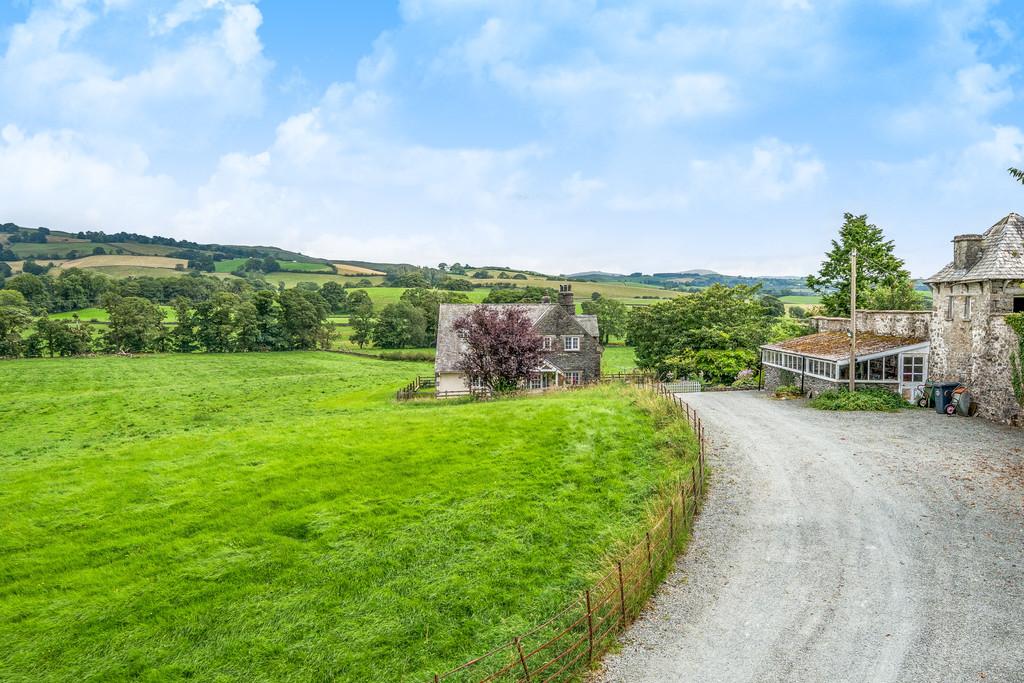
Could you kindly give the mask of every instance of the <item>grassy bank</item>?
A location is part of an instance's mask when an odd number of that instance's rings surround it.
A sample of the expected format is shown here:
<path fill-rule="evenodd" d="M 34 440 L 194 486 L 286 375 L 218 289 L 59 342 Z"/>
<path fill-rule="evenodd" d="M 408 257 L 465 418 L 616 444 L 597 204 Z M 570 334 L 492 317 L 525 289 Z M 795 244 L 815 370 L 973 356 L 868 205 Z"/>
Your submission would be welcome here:
<path fill-rule="evenodd" d="M 0 362 L 4 400 L 0 406 L 0 641 L 0 680 L 269 680 L 418 681 L 501 641 L 549 614 L 590 580 L 610 551 L 636 536 L 646 521 L 648 499 L 663 484 L 687 473 L 695 446 L 662 417 L 652 417 L 642 398 L 613 387 L 483 404 L 394 403 L 391 392 L 417 374 L 431 374 L 430 364 L 366 360 L 337 354 L 292 353 L 37 360 Z"/>

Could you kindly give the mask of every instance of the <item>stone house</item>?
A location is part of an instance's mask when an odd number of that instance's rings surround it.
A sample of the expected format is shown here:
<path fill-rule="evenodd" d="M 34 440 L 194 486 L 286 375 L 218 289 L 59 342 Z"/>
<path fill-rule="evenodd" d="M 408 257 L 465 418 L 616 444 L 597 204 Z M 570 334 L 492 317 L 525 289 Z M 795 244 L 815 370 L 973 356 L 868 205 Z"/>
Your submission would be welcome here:
<path fill-rule="evenodd" d="M 1005 321 L 1006 314 L 1024 311 L 1024 218 L 1013 212 L 981 234 L 963 234 L 953 239 L 953 261 L 927 280 L 933 292 L 929 360 L 933 380 L 962 382 L 969 387 L 978 402 L 979 415 L 1003 423 L 1020 422 L 1022 412 L 1011 387 L 1010 357 L 1018 347 L 1018 337 Z"/>
<path fill-rule="evenodd" d="M 442 304 L 439 311 L 435 373 L 438 396 L 464 394 L 471 389 L 468 378 L 457 366 L 466 346 L 454 328 L 455 322 L 477 307 L 495 308 L 514 307 L 522 309 L 543 340 L 544 361 L 533 373 L 528 381 L 527 389 L 538 391 L 560 386 L 582 384 L 599 380 L 603 348 L 599 342 L 599 329 L 596 315 L 577 315 L 571 285 L 561 284 L 557 304 L 547 301 L 537 304 Z"/>
<path fill-rule="evenodd" d="M 960 235 L 954 238 L 953 261 L 927 280 L 933 294 L 932 311 L 857 311 L 858 344 L 856 386 L 883 386 L 911 398 L 914 390 L 927 380 L 961 382 L 970 389 L 979 407 L 979 416 L 1003 423 L 1020 423 L 1023 414 L 1011 387 L 1010 358 L 1019 346 L 1017 336 L 1004 320 L 1007 313 L 1024 312 L 1024 218 L 1012 212 L 982 234 Z M 810 394 L 848 384 L 849 318 L 813 318 L 817 333 L 762 347 L 765 387 L 770 390 L 786 384 L 800 385 Z"/>

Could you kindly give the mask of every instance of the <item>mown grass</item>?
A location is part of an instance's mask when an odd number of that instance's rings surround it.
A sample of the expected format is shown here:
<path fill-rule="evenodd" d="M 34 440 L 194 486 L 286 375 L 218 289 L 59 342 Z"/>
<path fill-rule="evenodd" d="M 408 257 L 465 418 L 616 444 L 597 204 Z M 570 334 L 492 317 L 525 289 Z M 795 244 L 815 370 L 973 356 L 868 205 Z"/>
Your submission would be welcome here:
<path fill-rule="evenodd" d="M 845 389 L 823 392 L 809 402 L 812 407 L 822 410 L 839 411 L 867 411 L 894 412 L 911 406 L 900 395 L 884 389 L 876 388 L 866 388 L 851 392 Z"/>
<path fill-rule="evenodd" d="M 688 472 L 695 449 L 691 435 L 644 407 L 651 399 L 614 387 L 487 403 L 395 403 L 391 393 L 414 376 L 431 374 L 431 364 L 375 361 L 328 353 L 193 355 L 12 361 L 0 364 L 4 397 L 0 410 L 0 681 L 145 680 L 420 681 L 517 633 L 552 612 L 590 580 L 611 551 L 641 533 L 653 492 Z"/>

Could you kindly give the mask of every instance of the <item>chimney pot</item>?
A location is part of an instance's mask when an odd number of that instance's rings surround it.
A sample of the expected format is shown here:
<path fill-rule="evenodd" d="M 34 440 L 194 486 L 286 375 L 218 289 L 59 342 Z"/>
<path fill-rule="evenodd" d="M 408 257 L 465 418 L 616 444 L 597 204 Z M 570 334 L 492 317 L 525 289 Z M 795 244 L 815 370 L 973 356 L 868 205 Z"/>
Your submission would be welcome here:
<path fill-rule="evenodd" d="M 542 303 L 545 304 L 549 304 L 551 303 L 550 298 L 549 296 L 545 295 L 542 298 Z"/>
<path fill-rule="evenodd" d="M 574 299 L 570 284 L 560 284 L 559 289 L 559 303 L 566 311 L 570 315 L 575 315 L 576 310 L 575 309 Z"/>
<path fill-rule="evenodd" d="M 984 236 L 979 234 L 963 234 L 955 237 L 953 241 L 954 245 L 954 267 L 957 269 L 968 270 L 974 267 L 978 262 L 982 256 L 984 240 Z"/>

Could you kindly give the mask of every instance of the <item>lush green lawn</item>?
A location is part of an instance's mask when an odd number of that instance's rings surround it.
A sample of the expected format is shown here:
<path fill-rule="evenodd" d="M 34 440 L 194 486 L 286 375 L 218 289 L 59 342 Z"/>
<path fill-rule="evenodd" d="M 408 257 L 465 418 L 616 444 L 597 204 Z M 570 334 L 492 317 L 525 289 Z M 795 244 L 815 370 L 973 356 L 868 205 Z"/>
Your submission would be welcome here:
<path fill-rule="evenodd" d="M 641 531 L 651 493 L 687 471 L 695 445 L 678 422 L 651 418 L 654 398 L 613 387 L 492 403 L 395 403 L 391 393 L 417 374 L 431 374 L 430 364 L 364 360 L 338 354 L 289 353 L 6 361 L 0 364 L 0 425 L 0 681 L 159 680 L 421 681 L 538 621 L 582 587 L 616 545 Z M 688 457 L 668 449 L 683 444 Z"/>
<path fill-rule="evenodd" d="M 636 369 L 635 348 L 626 346 L 605 346 L 602 358 L 602 373 L 616 373 L 629 372 Z"/>

